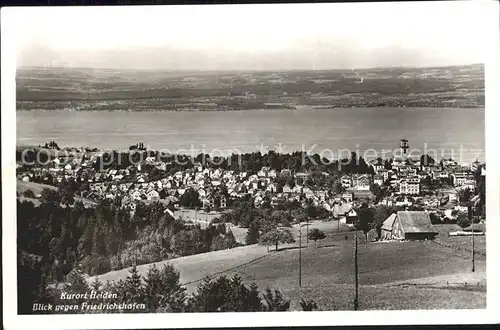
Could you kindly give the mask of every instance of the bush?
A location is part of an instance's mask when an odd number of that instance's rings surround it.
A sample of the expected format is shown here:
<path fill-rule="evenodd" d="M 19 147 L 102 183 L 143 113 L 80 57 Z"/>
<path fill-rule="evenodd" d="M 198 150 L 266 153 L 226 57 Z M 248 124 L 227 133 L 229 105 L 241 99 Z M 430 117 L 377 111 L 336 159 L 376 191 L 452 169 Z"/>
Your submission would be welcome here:
<path fill-rule="evenodd" d="M 438 214 L 434 213 L 430 213 L 430 216 L 431 224 L 440 224 L 442 223 L 441 218 Z"/>
<path fill-rule="evenodd" d="M 24 192 L 24 197 L 29 198 L 34 198 L 36 197 L 33 191 L 29 189 Z"/>
<path fill-rule="evenodd" d="M 457 225 L 461 227 L 461 228 L 465 228 L 471 225 L 471 223 L 467 215 L 463 213 L 460 213 L 457 218 Z"/>
<path fill-rule="evenodd" d="M 242 279 L 236 275 L 230 279 L 225 276 L 220 277 L 214 281 L 207 279 L 199 285 L 196 293 L 188 300 L 188 310 L 192 312 L 242 312 L 261 311 L 265 310 L 258 292 L 256 284 L 252 284 L 248 287 L 243 284 Z"/>
<path fill-rule="evenodd" d="M 300 302 L 300 305 L 303 311 L 315 311 L 319 310 L 319 309 L 316 303 L 312 300 L 310 300 L 306 301 L 302 298 Z"/>
<path fill-rule="evenodd" d="M 325 238 L 326 237 L 325 233 L 317 228 L 314 228 L 310 230 L 308 234 L 308 239 L 313 240 L 315 243 L 316 245 L 317 240 L 321 240 Z"/>
<path fill-rule="evenodd" d="M 265 302 L 264 309 L 266 311 L 287 311 L 290 307 L 290 302 L 289 300 L 285 300 L 283 296 L 279 290 L 275 289 L 274 292 L 271 289 L 267 288 L 263 297 Z"/>

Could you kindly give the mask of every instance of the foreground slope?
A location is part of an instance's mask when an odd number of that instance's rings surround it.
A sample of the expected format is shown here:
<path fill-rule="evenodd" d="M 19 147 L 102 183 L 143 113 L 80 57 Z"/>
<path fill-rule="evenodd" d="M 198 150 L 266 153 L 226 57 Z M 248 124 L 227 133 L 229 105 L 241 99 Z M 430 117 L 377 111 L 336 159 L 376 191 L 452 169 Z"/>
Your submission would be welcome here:
<path fill-rule="evenodd" d="M 476 273 L 470 273 L 470 255 L 437 244 L 430 241 L 424 242 L 410 242 L 360 243 L 359 250 L 360 309 L 425 309 L 458 308 L 484 308 L 486 303 L 486 290 L 485 259 L 483 255 L 476 258 Z M 295 243 L 277 251 L 267 252 L 266 248 L 255 245 L 185 257 L 155 264 L 169 263 L 180 270 L 182 283 L 186 285 L 189 293 L 196 292 L 196 286 L 207 276 L 216 277 L 223 275 L 232 276 L 238 274 L 246 282 L 256 282 L 261 290 L 267 287 L 280 289 L 292 302 L 292 309 L 299 309 L 298 303 L 300 298 L 313 299 L 325 310 L 352 310 L 354 290 L 353 246 L 352 233 L 345 234 L 330 234 L 327 239 L 316 247 L 312 242 L 302 250 L 302 287 L 298 287 L 298 250 Z M 98 276 L 101 281 L 116 280 L 127 276 L 128 268 Z M 139 271 L 144 274 L 149 265 L 138 266 Z"/>

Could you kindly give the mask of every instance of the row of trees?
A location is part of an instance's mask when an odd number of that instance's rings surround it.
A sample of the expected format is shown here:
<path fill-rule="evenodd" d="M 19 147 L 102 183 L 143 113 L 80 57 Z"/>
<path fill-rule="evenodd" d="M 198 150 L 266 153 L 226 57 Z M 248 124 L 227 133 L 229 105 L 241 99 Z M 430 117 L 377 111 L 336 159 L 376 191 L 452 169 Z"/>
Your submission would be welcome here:
<path fill-rule="evenodd" d="M 17 228 L 19 248 L 26 253 L 39 257 L 37 262 L 42 263 L 44 275 L 50 281 L 61 280 L 76 264 L 81 264 L 84 271 L 90 274 L 97 274 L 138 264 L 148 263 L 181 256 L 235 247 L 237 243 L 233 233 L 223 225 L 211 225 L 203 229 L 198 225 L 186 224 L 171 217 L 162 203 L 154 203 L 149 205 L 138 203 L 134 212 L 123 208 L 112 201 L 101 201 L 95 207 L 87 208 L 80 202 L 75 202 L 74 207 L 68 207 L 62 202 L 64 198 L 55 191 L 43 190 L 41 203 L 37 208 L 29 201 L 18 201 L 17 208 L 18 219 Z"/>
<path fill-rule="evenodd" d="M 278 171 L 284 169 L 288 169 L 299 172 L 322 171 L 330 173 L 368 173 L 373 174 L 373 170 L 362 157 L 358 157 L 358 155 L 353 151 L 350 156 L 335 160 L 325 158 L 317 154 L 310 155 L 305 152 L 297 151 L 290 154 L 285 154 L 277 153 L 272 150 L 264 154 L 260 152 L 255 152 L 243 154 L 235 154 L 225 157 L 213 157 L 208 154 L 200 154 L 195 157 L 184 155 L 172 155 L 163 154 L 158 151 L 148 150 L 146 151 L 138 150 L 127 152 L 122 152 L 114 151 L 105 153 L 97 159 L 93 166 L 96 170 L 109 168 L 118 169 L 123 169 L 135 164 L 142 162 L 149 156 L 167 163 L 167 173 L 172 173 L 192 168 L 197 163 L 213 168 L 220 168 L 225 170 L 246 171 L 251 173 L 255 173 L 263 167 L 269 167 Z"/>

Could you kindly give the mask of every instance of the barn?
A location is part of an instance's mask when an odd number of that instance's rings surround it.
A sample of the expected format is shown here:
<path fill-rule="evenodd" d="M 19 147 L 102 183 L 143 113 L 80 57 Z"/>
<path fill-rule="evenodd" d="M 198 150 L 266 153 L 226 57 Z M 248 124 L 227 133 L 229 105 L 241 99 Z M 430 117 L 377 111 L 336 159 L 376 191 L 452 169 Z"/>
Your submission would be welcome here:
<path fill-rule="evenodd" d="M 397 239 L 414 240 L 433 239 L 438 233 L 431 224 L 429 213 L 425 211 L 399 211 L 399 212 L 391 214 L 384 222 L 381 229 L 381 239 L 384 240 Z"/>

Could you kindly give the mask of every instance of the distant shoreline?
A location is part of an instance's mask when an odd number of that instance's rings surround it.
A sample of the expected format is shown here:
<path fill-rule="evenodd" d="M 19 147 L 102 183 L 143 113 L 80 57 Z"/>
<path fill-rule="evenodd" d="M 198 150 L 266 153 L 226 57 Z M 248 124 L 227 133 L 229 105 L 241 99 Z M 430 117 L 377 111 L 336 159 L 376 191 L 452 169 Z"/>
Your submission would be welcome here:
<path fill-rule="evenodd" d="M 447 107 L 437 106 L 432 107 L 426 106 L 396 107 L 392 106 L 384 107 L 359 107 L 361 106 L 351 107 L 302 107 L 293 109 L 291 108 L 274 108 L 264 109 L 260 108 L 244 109 L 218 110 L 219 109 L 196 110 L 174 110 L 170 109 L 152 110 L 121 110 L 117 109 L 89 110 L 72 110 L 50 109 L 34 109 L 30 110 L 22 109 L 16 109 L 16 112 L 93 112 L 91 113 L 100 112 L 171 112 L 231 112 L 254 111 L 306 111 L 325 110 L 348 109 L 375 109 L 379 108 L 384 109 L 420 109 L 424 110 L 439 109 L 447 109 L 451 110 L 458 109 L 485 109 L 484 105 L 480 106 Z"/>

